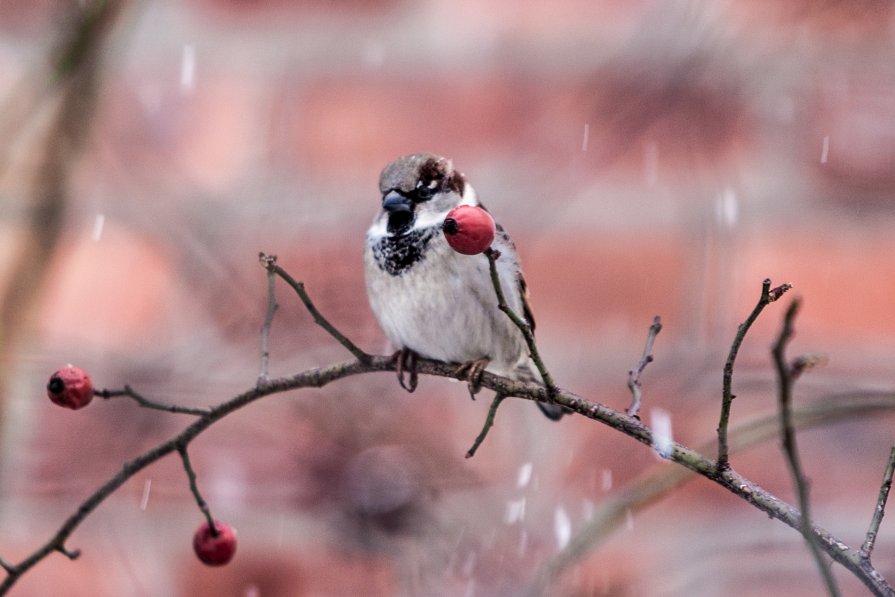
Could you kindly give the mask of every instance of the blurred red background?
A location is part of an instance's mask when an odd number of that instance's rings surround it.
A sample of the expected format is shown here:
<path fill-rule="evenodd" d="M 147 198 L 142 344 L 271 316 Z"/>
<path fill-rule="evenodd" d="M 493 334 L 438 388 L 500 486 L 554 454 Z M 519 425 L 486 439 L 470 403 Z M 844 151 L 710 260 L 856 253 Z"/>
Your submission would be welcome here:
<path fill-rule="evenodd" d="M 102 401 L 75 413 L 53 407 L 43 391 L 48 373 L 69 362 L 88 369 L 99 387 L 133 386 L 149 398 L 189 405 L 212 405 L 253 385 L 267 285 L 257 252 L 275 253 L 338 327 L 370 352 L 389 350 L 366 304 L 361 259 L 363 235 L 378 207 L 378 170 L 398 155 L 425 150 L 449 156 L 516 241 L 532 293 L 541 350 L 560 385 L 621 410 L 628 404 L 626 373 L 637 361 L 654 314 L 666 324 L 644 377 L 644 420 L 658 407 L 671 414 L 675 439 L 696 446 L 713 438 L 720 404 L 722 367 L 733 335 L 758 298 L 763 278 L 792 283 L 804 303 L 791 353 L 818 352 L 830 361 L 797 384 L 797 406 L 892 393 L 895 338 L 895 102 L 895 5 L 884 0 L 672 3 L 564 0 L 540 5 L 510 2 L 206 0 L 125 4 L 105 28 L 89 86 L 66 94 L 49 67 L 58 38 L 72 32 L 71 14 L 97 4 L 11 1 L 0 3 L 0 279 L 4 296 L 0 430 L 0 556 L 15 562 L 45 541 L 79 502 L 130 458 L 176 433 L 189 419 Z M 492 433 L 474 459 L 462 458 L 484 419 L 489 398 L 470 402 L 463 386 L 428 377 L 411 396 L 384 373 L 263 400 L 213 427 L 190 447 L 200 484 L 214 514 L 239 529 L 240 549 L 229 567 L 205 570 L 191 554 L 191 534 L 201 520 L 178 460 L 168 459 L 138 475 L 88 519 L 69 543 L 84 551 L 77 563 L 50 556 L 12 592 L 21 595 L 521 595 L 608 499 L 645 471 L 670 466 L 633 440 L 578 416 L 552 425 L 525 402 L 505 402 Z M 560 571 L 549 587 L 551 595 L 816 595 L 823 587 L 799 535 L 700 478 L 627 517 L 621 528 Z M 838 421 L 799 435 L 818 522 L 856 547 L 864 538 L 893 436 L 889 414 Z M 271 342 L 273 375 L 283 375 L 347 358 L 282 286 Z M 772 304 L 746 339 L 735 375 L 734 423 L 774 411 L 776 397 L 768 351 L 784 308 Z M 788 501 L 795 499 L 776 439 L 731 456 L 735 468 Z M 873 562 L 892 579 L 895 528 L 885 521 Z M 864 591 L 842 568 L 833 567 L 847 595 Z"/>

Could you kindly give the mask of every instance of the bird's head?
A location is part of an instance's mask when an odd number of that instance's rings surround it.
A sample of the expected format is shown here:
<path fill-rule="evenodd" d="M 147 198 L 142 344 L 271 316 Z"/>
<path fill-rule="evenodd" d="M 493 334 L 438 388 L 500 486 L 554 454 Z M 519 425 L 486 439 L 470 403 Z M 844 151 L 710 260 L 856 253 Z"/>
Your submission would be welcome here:
<path fill-rule="evenodd" d="M 459 204 L 475 202 L 474 193 L 462 174 L 453 169 L 452 160 L 428 153 L 418 153 L 398 158 L 384 168 L 380 176 L 379 186 L 382 197 L 382 210 L 380 217 L 386 219 L 386 229 L 389 235 L 400 236 L 414 230 L 441 224 L 446 214 Z"/>

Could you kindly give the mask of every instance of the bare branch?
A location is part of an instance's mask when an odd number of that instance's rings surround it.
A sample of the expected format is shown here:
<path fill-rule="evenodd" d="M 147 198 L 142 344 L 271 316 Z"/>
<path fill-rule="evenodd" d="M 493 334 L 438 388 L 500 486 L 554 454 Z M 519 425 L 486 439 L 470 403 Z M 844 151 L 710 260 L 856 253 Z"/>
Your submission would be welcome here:
<path fill-rule="evenodd" d="M 321 327 L 361 362 L 368 362 L 372 356 L 358 347 L 339 331 L 322 315 L 313 303 L 305 290 L 303 283 L 297 281 L 277 264 L 277 256 L 269 256 L 263 253 L 259 253 L 259 258 L 264 268 L 274 273 L 285 281 L 294 290 L 317 324 Z"/>
<path fill-rule="evenodd" d="M 197 476 L 191 464 L 185 444 L 177 448 L 181 458 L 184 469 L 187 475 L 190 488 L 198 507 L 208 522 L 210 533 L 215 538 L 218 534 L 217 527 L 211 514 L 210 509 L 199 490 L 197 482 Z"/>
<path fill-rule="evenodd" d="M 794 321 L 800 306 L 800 300 L 794 299 L 785 313 L 782 329 L 773 347 L 772 353 L 778 379 L 778 400 L 780 412 L 780 424 L 783 448 L 794 486 L 796 490 L 801 514 L 799 528 L 807 543 L 829 594 L 836 597 L 840 594 L 837 584 L 828 564 L 824 559 L 813 528 L 810 515 L 809 483 L 804 475 L 797 446 L 792 410 L 792 390 L 795 378 L 794 369 L 786 360 L 785 350 L 794 333 Z"/>
<path fill-rule="evenodd" d="M 662 328 L 661 318 L 657 315 L 649 329 L 647 338 L 641 358 L 634 370 L 629 370 L 628 377 L 628 387 L 632 394 L 632 401 L 630 406 L 626 409 L 626 413 L 631 416 L 637 417 L 641 406 L 642 391 L 640 379 L 640 376 L 648 364 L 654 360 L 652 353 L 653 345 L 656 337 Z"/>
<path fill-rule="evenodd" d="M 762 291 L 758 302 L 746 320 L 740 325 L 731 346 L 723 371 L 722 405 L 718 429 L 718 448 L 717 465 L 719 472 L 729 468 L 728 428 L 731 406 L 735 396 L 732 392 L 732 380 L 734 364 L 741 345 L 748 331 L 765 307 L 778 299 L 791 288 L 791 284 L 786 283 L 771 289 L 771 279 L 765 279 L 762 284 Z"/>
<path fill-rule="evenodd" d="M 548 391 L 548 397 L 552 399 L 556 391 L 556 386 L 541 357 L 537 348 L 531 326 L 509 307 L 502 289 L 496 267 L 496 260 L 501 256 L 498 251 L 488 248 L 484 253 L 489 262 L 491 280 L 498 299 L 498 308 L 506 314 L 522 333 L 526 342 L 531 357 Z"/>
<path fill-rule="evenodd" d="M 258 380 L 259 384 L 269 380 L 269 361 L 270 357 L 269 346 L 269 338 L 271 327 L 275 313 L 278 308 L 275 296 L 275 272 L 266 267 L 267 274 L 268 290 L 268 296 L 267 307 L 264 320 L 260 332 L 260 347 L 261 351 L 260 360 L 260 370 Z"/>
<path fill-rule="evenodd" d="M 502 402 L 507 396 L 500 393 L 495 395 L 489 408 L 489 411 L 482 429 L 472 445 L 466 454 L 466 458 L 470 458 L 474 456 L 479 447 L 486 437 L 490 429 L 493 425 L 496 412 Z"/>
<path fill-rule="evenodd" d="M 893 473 L 895 473 L 895 447 L 891 447 L 889 456 L 879 494 L 870 525 L 866 534 L 865 540 L 860 550 L 861 556 L 865 559 L 869 561 L 871 556 L 882 520 L 884 516 L 886 504 L 893 480 Z"/>
<path fill-rule="evenodd" d="M 102 389 L 94 391 L 94 395 L 106 399 L 110 399 L 118 397 L 128 397 L 134 400 L 140 407 L 177 414 L 187 414 L 195 416 L 203 416 L 209 413 L 209 409 L 185 407 L 177 405 L 172 405 L 155 402 L 147 399 L 127 385 L 121 390 L 116 390 Z"/>

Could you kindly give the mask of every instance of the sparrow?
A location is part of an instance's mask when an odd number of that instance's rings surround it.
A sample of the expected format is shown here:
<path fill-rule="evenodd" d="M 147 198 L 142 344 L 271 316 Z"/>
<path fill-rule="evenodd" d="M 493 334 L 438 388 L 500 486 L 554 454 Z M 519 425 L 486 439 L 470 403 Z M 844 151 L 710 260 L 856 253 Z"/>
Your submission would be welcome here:
<path fill-rule="evenodd" d="M 428 153 L 418 153 L 397 158 L 382 170 L 379 181 L 381 207 L 367 233 L 364 254 L 366 287 L 371 308 L 385 335 L 398 351 L 396 355 L 399 380 L 408 391 L 413 391 L 416 383 L 413 368 L 416 356 L 458 364 L 469 376 L 471 394 L 476 391 L 475 378 L 484 370 L 519 381 L 541 381 L 532 361 L 523 335 L 506 314 L 499 310 L 495 291 L 491 280 L 488 259 L 482 255 L 461 255 L 449 246 L 441 229 L 448 211 L 460 205 L 483 206 L 463 174 L 455 170 L 451 160 Z M 528 292 L 514 244 L 502 226 L 498 224 L 492 248 L 500 254 L 495 265 L 508 306 L 534 329 L 534 321 L 528 298 Z M 567 412 L 561 405 L 538 403 L 538 407 L 549 419 L 558 420 Z M 410 370 L 410 386 L 404 384 L 404 370 Z"/>

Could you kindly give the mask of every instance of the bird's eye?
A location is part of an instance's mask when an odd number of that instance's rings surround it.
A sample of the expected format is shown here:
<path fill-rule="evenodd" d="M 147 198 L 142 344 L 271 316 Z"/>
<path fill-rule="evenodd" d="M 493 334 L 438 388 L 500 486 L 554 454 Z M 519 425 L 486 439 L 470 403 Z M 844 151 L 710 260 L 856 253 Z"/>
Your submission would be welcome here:
<path fill-rule="evenodd" d="M 419 201 L 425 201 L 431 199 L 437 190 L 438 185 L 438 181 L 434 180 L 427 182 L 420 180 L 417 184 L 414 192 L 415 198 Z"/>

